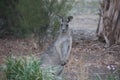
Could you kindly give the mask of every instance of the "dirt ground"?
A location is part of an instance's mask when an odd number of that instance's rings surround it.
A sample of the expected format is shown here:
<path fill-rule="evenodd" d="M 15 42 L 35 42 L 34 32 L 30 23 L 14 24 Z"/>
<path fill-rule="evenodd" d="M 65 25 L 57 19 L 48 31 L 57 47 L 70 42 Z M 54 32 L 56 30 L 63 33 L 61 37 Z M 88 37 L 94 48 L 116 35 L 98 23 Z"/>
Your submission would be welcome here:
<path fill-rule="evenodd" d="M 71 23 L 71 28 L 73 31 L 73 46 L 69 62 L 66 66 L 66 68 L 64 74 L 66 74 L 68 80 L 96 80 L 96 76 L 98 75 L 100 76 L 102 80 L 106 80 L 108 76 L 109 75 L 115 71 L 120 68 L 120 46 L 118 45 L 114 45 L 108 48 L 105 48 L 105 43 L 100 42 L 98 41 L 96 36 L 95 33 L 97 26 L 99 17 L 96 15 L 78 15 L 77 17 L 76 15 Z M 108 66 L 110 66 L 113 65 L 115 69 L 115 70 L 109 69 L 108 70 Z M 120 78 L 119 79 L 116 80 L 119 80 Z M 117 74 L 116 75 L 117 77 Z"/>
<path fill-rule="evenodd" d="M 119 49 L 120 51 L 120 46 L 116 45 L 110 48 L 105 48 L 103 43 L 97 42 L 99 41 L 89 40 L 91 41 L 87 40 L 82 40 L 78 42 L 73 42 L 73 46 L 69 62 L 66 66 L 65 72 L 64 72 L 67 76 L 68 80 L 97 80 L 95 79 L 98 74 L 104 78 L 101 80 L 105 80 L 106 79 L 108 74 L 111 74 L 111 70 L 110 70 L 106 67 L 110 65 L 114 65 L 114 66 L 116 70 L 120 68 L 120 53 Z"/>
<path fill-rule="evenodd" d="M 109 48 L 104 48 L 105 44 L 98 41 L 97 42 L 97 38 L 95 35 L 95 31 L 97 27 L 98 16 L 96 15 L 78 15 L 80 16 L 75 15 L 73 21 L 70 23 L 70 27 L 73 31 L 73 45 L 69 61 L 67 65 L 65 67 L 64 73 L 65 77 L 69 80 L 95 80 L 96 75 L 98 74 L 104 78 L 104 79 L 107 78 L 106 75 L 112 72 L 112 71 L 107 68 L 109 65 L 113 65 L 115 67 L 115 71 L 116 70 L 120 68 L 120 46 L 118 45 L 113 45 L 113 46 Z M 4 63 L 3 62 L 3 59 L 8 55 L 12 53 L 13 54 L 19 56 L 21 56 L 33 54 L 37 55 L 40 54 L 41 50 L 40 51 L 33 39 L 0 39 L 0 64 Z"/>

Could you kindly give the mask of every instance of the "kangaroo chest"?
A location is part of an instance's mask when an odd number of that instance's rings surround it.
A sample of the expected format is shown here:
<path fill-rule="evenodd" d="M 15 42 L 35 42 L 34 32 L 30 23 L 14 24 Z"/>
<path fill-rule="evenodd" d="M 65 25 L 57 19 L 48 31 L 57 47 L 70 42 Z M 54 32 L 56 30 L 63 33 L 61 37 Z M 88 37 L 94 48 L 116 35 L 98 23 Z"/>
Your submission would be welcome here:
<path fill-rule="evenodd" d="M 59 44 L 70 41 L 71 39 L 71 37 L 67 36 L 68 37 L 65 36 L 63 37 L 58 38 L 58 41 L 57 39 L 56 44 Z"/>

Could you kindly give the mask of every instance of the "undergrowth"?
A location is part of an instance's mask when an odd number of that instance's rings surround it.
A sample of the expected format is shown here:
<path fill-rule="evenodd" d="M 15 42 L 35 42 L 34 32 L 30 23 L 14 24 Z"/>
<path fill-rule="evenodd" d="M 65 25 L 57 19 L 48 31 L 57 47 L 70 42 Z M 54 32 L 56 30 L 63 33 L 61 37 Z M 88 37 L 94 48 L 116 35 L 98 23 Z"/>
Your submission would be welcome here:
<path fill-rule="evenodd" d="M 53 72 L 51 68 L 44 69 L 44 72 L 40 67 L 40 61 L 34 57 L 21 57 L 17 58 L 13 56 L 9 56 L 9 57 L 5 59 L 5 66 L 2 66 L 2 69 L 1 69 L 4 76 L 1 77 L 1 80 L 55 80 L 56 78 L 56 76 L 51 73 Z M 61 78 L 60 80 L 62 80 Z"/>
<path fill-rule="evenodd" d="M 96 76 L 96 80 L 120 80 L 119 76 L 120 78 L 119 73 L 120 75 L 120 70 L 116 70 L 110 74 L 109 73 L 106 77 L 106 79 L 101 79 L 103 78 L 99 75 Z"/>

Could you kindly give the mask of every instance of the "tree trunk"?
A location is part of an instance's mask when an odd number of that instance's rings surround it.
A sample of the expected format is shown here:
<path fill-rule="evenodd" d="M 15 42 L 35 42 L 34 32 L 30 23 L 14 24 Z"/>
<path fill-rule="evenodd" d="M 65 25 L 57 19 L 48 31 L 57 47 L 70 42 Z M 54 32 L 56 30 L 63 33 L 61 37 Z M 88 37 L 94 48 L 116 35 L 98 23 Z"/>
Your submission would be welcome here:
<path fill-rule="evenodd" d="M 114 44 L 120 43 L 120 6 L 119 8 L 120 4 L 120 0 L 102 0 L 100 3 L 101 7 L 100 8 L 100 15 L 99 15 L 100 17 L 98 27 L 96 32 L 98 37 L 100 38 L 98 39 L 104 39 L 106 43 L 106 44 L 108 47 Z"/>

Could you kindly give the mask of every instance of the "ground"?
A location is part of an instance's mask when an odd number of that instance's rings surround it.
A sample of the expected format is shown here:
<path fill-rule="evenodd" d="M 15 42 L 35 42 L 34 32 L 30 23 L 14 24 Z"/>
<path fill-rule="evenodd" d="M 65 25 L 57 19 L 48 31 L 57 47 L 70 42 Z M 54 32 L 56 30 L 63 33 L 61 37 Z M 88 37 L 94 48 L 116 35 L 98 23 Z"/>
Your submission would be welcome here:
<path fill-rule="evenodd" d="M 98 41 L 96 36 L 95 33 L 97 26 L 98 20 L 98 16 L 96 15 L 74 15 L 74 19 L 73 20 L 70 24 L 70 27 L 72 30 L 73 44 L 71 54 L 69 60 L 69 61 L 65 67 L 64 72 L 65 77 L 69 80 L 95 80 L 96 76 L 99 75 L 104 80 L 106 79 L 108 74 L 111 74 L 114 70 L 109 70 L 108 67 L 109 65 L 113 65 L 115 68 L 116 71 L 120 66 L 120 46 L 118 45 L 113 45 L 113 46 L 109 48 L 105 48 L 105 43 L 100 42 Z M 9 38 L 7 39 L 0 39 L 0 64 L 4 63 L 3 62 L 3 60 L 7 55 L 12 53 L 13 54 L 17 56 L 21 56 L 33 54 L 35 55 L 39 55 L 40 54 L 42 50 L 39 50 L 39 48 L 35 43 L 33 39 L 19 39 Z"/>
<path fill-rule="evenodd" d="M 118 45 L 114 45 L 108 48 L 105 47 L 105 43 L 99 42 L 95 34 L 98 22 L 99 17 L 96 15 L 76 15 L 74 18 L 73 22 L 71 22 L 71 29 L 74 30 L 73 33 L 73 46 L 71 54 L 69 63 L 66 66 L 65 74 L 67 74 L 68 80 L 96 80 L 96 76 L 100 76 L 102 80 L 106 80 L 107 77 L 115 71 L 113 70 L 108 69 L 108 66 L 113 65 L 115 68 L 115 70 L 119 69 L 120 65 L 120 54 L 120 46 Z M 119 80 L 118 78 L 117 80 Z"/>

